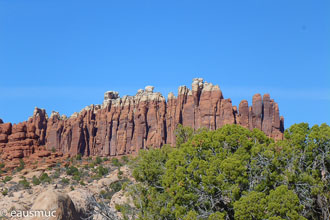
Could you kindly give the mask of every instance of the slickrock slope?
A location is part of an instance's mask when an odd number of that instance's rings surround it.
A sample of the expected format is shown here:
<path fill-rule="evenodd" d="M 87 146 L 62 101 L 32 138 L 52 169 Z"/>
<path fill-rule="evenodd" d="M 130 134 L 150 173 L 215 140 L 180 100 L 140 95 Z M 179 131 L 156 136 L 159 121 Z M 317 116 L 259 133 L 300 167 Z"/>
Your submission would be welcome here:
<path fill-rule="evenodd" d="M 139 90 L 135 96 L 125 96 L 120 98 L 117 92 L 111 91 L 105 93 L 103 105 L 92 105 L 85 107 L 80 113 L 74 113 L 71 117 L 61 116 L 56 111 L 48 118 L 44 110 L 36 108 L 32 117 L 28 121 L 17 124 L 6 123 L 0 122 L 0 152 L 2 159 L 20 158 L 32 155 L 41 157 L 49 155 L 51 150 L 61 153 L 73 155 L 80 153 L 84 155 L 94 155 L 111 156 L 135 153 L 140 149 L 155 147 L 160 147 L 164 144 L 175 144 L 175 138 L 174 131 L 179 124 L 197 129 L 203 127 L 214 130 L 226 124 L 239 124 L 250 129 L 257 128 L 261 130 L 267 135 L 276 139 L 283 139 L 284 118 L 279 116 L 279 106 L 267 93 L 263 97 L 259 94 L 254 95 L 251 107 L 246 100 L 241 101 L 238 107 L 232 105 L 231 99 L 224 99 L 219 86 L 204 82 L 202 78 L 193 79 L 192 89 L 180 85 L 177 98 L 173 93 L 169 93 L 167 100 L 158 92 L 153 92 L 154 87 L 148 86 L 143 90 Z"/>

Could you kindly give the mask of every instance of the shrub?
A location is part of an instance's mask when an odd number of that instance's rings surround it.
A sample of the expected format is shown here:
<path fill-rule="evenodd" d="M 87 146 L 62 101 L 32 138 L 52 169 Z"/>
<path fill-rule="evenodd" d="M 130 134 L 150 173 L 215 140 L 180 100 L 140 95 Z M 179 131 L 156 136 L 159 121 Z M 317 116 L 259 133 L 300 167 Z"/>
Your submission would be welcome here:
<path fill-rule="evenodd" d="M 125 163 L 128 163 L 129 161 L 128 157 L 126 155 L 122 157 L 122 161 Z"/>
<path fill-rule="evenodd" d="M 101 190 L 100 193 L 100 197 L 105 199 L 109 199 L 109 201 L 112 197 L 114 193 L 107 190 Z"/>
<path fill-rule="evenodd" d="M 114 166 L 119 167 L 122 165 L 117 158 L 113 158 L 112 161 L 111 161 Z"/>
<path fill-rule="evenodd" d="M 76 156 L 76 160 L 80 160 L 78 161 L 82 160 L 82 156 L 79 152 Z"/>
<path fill-rule="evenodd" d="M 56 170 L 52 177 L 54 178 L 52 179 L 56 179 L 60 177 L 60 171 L 58 170 Z"/>
<path fill-rule="evenodd" d="M 47 183 L 46 182 L 50 183 L 51 182 L 51 178 L 49 177 L 47 173 L 42 173 L 40 177 L 39 176 L 39 180 L 43 183 Z"/>
<path fill-rule="evenodd" d="M 65 185 L 69 184 L 70 182 L 71 181 L 67 178 L 64 177 L 61 179 L 61 183 Z"/>
<path fill-rule="evenodd" d="M 95 160 L 95 164 L 101 164 L 102 162 L 102 160 L 98 155 Z"/>
<path fill-rule="evenodd" d="M 78 182 L 79 182 L 81 178 L 80 175 L 74 175 L 72 179 Z"/>
<path fill-rule="evenodd" d="M 33 176 L 32 181 L 33 184 L 35 185 L 39 185 L 41 183 L 39 179 L 35 176 Z"/>
<path fill-rule="evenodd" d="M 25 189 L 31 188 L 30 187 L 30 183 L 26 180 L 25 176 L 23 179 L 19 181 L 19 185 L 20 185 Z"/>
<path fill-rule="evenodd" d="M 109 171 L 108 168 L 106 168 L 101 165 L 96 169 L 96 171 L 98 176 L 101 177 L 107 174 L 108 174 Z"/>
<path fill-rule="evenodd" d="M 3 197 L 4 196 L 8 195 L 8 189 L 6 187 L 2 192 Z"/>
<path fill-rule="evenodd" d="M 109 188 L 114 192 L 117 192 L 121 190 L 122 188 L 122 186 L 123 182 L 119 180 L 120 181 L 116 181 L 110 184 Z"/>
<path fill-rule="evenodd" d="M 16 168 L 17 173 L 18 172 L 24 169 L 25 165 L 24 161 L 22 160 L 24 159 L 20 159 L 19 161 L 20 165 Z"/>
<path fill-rule="evenodd" d="M 78 168 L 74 167 L 75 166 L 72 166 L 68 167 L 66 171 L 67 175 L 72 175 L 70 176 L 74 175 L 77 175 L 79 172 Z"/>
<path fill-rule="evenodd" d="M 12 177 L 10 176 L 6 176 L 3 181 L 5 183 L 6 183 L 12 180 Z"/>

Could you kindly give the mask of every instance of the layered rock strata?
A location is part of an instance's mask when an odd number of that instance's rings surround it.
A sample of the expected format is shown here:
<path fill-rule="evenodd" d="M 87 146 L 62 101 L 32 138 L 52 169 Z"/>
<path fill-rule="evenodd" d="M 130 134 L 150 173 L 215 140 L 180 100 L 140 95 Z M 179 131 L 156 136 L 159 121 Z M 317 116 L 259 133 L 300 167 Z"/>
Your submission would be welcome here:
<path fill-rule="evenodd" d="M 69 118 L 54 111 L 48 119 L 45 110 L 36 108 L 32 117 L 28 121 L 17 124 L 6 123 L 0 122 L 0 151 L 2 159 L 22 158 L 40 152 L 41 147 L 45 146 L 46 150 L 60 152 L 66 154 L 75 155 L 79 153 L 83 155 L 95 155 L 110 156 L 130 154 L 146 148 L 158 148 L 165 144 L 175 145 L 175 130 L 179 124 L 197 129 L 203 127 L 213 130 L 228 124 L 238 124 L 250 129 L 258 128 L 267 135 L 278 140 L 283 138 L 284 118 L 279 116 L 279 106 L 267 93 L 263 97 L 259 94 L 254 95 L 251 107 L 246 100 L 241 101 L 238 107 L 232 105 L 231 99 L 224 99 L 219 86 L 204 82 L 202 78 L 193 79 L 192 89 L 180 85 L 177 98 L 170 92 L 166 100 L 160 93 L 153 91 L 154 87 L 148 86 L 143 90 L 139 90 L 135 96 L 125 96 L 120 98 L 118 92 L 109 91 L 104 94 L 104 102 L 100 105 L 91 105 L 86 107 L 78 113 L 75 113 Z"/>

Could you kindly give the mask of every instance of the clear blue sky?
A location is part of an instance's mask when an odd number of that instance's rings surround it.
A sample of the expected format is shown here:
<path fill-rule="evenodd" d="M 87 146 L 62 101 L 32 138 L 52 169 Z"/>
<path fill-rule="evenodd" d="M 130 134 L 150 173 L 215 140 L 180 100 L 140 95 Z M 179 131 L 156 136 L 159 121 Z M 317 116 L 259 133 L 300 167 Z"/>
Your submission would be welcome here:
<path fill-rule="evenodd" d="M 45 108 L 50 116 L 52 109 L 68 116 L 88 105 L 102 103 L 103 93 L 108 90 L 117 90 L 122 95 L 134 95 L 138 89 L 151 84 L 166 97 L 169 91 L 176 93 L 178 86 L 184 84 L 190 87 L 192 78 L 201 76 L 207 81 L 219 85 L 223 92 L 225 98 L 231 98 L 235 106 L 243 99 L 247 99 L 250 105 L 253 93 L 269 93 L 279 104 L 280 112 L 285 118 L 285 128 L 294 123 L 307 122 L 311 124 L 330 123 L 330 2 L 326 0 L 289 0 L 181 1 L 112 1 L 108 0 L 90 1 L 79 0 L 75 1 L 67 0 L 48 1 L 42 0 L 0 0 L 0 117 L 6 122 L 20 122 L 32 115 L 35 106 Z"/>

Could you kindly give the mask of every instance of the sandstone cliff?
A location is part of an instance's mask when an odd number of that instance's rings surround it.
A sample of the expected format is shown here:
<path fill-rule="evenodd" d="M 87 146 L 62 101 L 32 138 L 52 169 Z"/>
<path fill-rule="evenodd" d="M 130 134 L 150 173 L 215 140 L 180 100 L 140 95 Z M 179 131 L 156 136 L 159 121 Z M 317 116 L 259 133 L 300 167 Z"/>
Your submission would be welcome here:
<path fill-rule="evenodd" d="M 125 96 L 120 98 L 117 92 L 111 91 L 105 93 L 102 105 L 91 105 L 86 107 L 78 113 L 74 113 L 70 118 L 53 111 L 49 119 L 45 110 L 36 108 L 32 117 L 26 121 L 18 124 L 4 123 L 0 120 L 0 152 L 2 159 L 20 158 L 32 155 L 42 156 L 48 154 L 42 149 L 53 150 L 66 154 L 75 155 L 79 153 L 83 155 L 94 155 L 111 156 L 135 153 L 140 149 L 155 147 L 160 147 L 164 144 L 175 144 L 175 132 L 178 123 L 196 129 L 203 127 L 214 130 L 226 124 L 239 124 L 250 129 L 257 128 L 261 130 L 267 135 L 276 139 L 283 139 L 284 118 L 279 116 L 279 106 L 267 93 L 263 97 L 259 94 L 254 95 L 251 107 L 246 100 L 241 101 L 238 107 L 232 105 L 231 99 L 224 99 L 219 86 L 204 82 L 202 78 L 193 79 L 192 89 L 180 85 L 177 98 L 170 92 L 166 100 L 159 92 L 153 92 L 154 87 L 148 86 L 143 90 L 139 90 L 135 96 Z"/>

